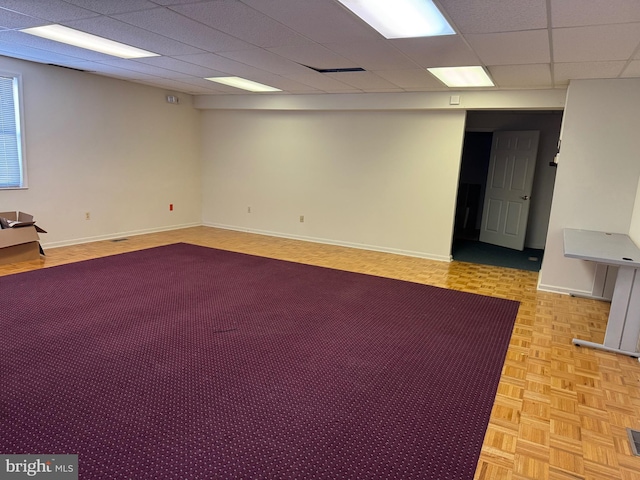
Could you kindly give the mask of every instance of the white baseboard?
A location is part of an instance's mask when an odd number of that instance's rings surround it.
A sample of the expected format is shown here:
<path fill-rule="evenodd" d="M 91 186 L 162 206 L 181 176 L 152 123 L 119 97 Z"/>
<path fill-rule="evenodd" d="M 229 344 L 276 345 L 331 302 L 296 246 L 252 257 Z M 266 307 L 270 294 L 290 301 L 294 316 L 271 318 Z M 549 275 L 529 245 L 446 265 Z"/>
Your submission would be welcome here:
<path fill-rule="evenodd" d="M 551 293 L 555 293 L 565 295 L 589 296 L 593 295 L 591 291 L 575 290 L 557 286 L 541 284 L 539 283 L 537 287 L 537 290 Z"/>
<path fill-rule="evenodd" d="M 426 253 L 378 246 L 333 240 L 324 238 L 310 237 L 256 229 L 213 223 L 208 223 L 204 222 L 203 226 L 250 233 L 288 239 L 298 240 L 316 243 L 340 246 L 364 250 L 374 251 L 427 259 L 447 262 L 451 262 L 451 255 L 444 256 L 427 254 Z"/>
<path fill-rule="evenodd" d="M 175 230 L 203 225 L 200 223 L 190 223 L 186 224 L 176 225 L 154 228 L 115 233 L 111 234 L 80 238 L 56 242 L 42 243 L 43 249 L 50 249 L 73 245 L 95 242 L 100 241 L 118 239 L 127 237 L 159 232 Z"/>

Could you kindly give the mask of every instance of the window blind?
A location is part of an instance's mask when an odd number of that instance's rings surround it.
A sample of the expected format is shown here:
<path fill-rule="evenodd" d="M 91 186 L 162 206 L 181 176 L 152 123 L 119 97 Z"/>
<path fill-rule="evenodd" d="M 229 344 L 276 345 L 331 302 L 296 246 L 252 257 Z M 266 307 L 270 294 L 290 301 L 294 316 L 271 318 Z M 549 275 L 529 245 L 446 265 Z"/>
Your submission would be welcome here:
<path fill-rule="evenodd" d="M 0 188 L 22 187 L 22 169 L 20 127 L 18 108 L 17 83 L 15 77 L 0 76 Z"/>

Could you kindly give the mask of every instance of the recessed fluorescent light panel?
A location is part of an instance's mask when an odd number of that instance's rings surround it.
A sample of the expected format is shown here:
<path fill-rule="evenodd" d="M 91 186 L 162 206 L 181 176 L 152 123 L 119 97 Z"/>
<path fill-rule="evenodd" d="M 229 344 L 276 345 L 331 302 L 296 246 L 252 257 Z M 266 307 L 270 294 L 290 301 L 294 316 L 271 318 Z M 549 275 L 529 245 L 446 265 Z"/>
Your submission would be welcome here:
<path fill-rule="evenodd" d="M 246 90 L 253 92 L 277 92 L 282 90 L 256 82 L 239 77 L 212 77 L 205 80 L 207 80 L 227 85 L 233 87 Z"/>
<path fill-rule="evenodd" d="M 56 24 L 44 26 L 24 29 L 20 31 L 22 32 L 63 43 L 90 50 L 121 58 L 128 59 L 158 56 L 158 54 L 144 50 L 121 43 Z"/>
<path fill-rule="evenodd" d="M 456 34 L 454 30 L 431 0 L 338 0 L 345 6 L 379 32 L 386 38 L 408 38 Z"/>
<path fill-rule="evenodd" d="M 426 69 L 449 87 L 491 87 L 495 86 L 493 82 L 482 66 L 466 66 L 464 67 L 450 67 L 430 68 Z"/>

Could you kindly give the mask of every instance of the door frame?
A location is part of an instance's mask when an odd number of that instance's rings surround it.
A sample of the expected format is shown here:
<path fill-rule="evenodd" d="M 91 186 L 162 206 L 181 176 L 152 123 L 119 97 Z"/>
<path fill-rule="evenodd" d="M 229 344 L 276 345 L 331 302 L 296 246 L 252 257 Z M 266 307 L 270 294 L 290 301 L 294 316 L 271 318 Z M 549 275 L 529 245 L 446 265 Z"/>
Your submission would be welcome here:
<path fill-rule="evenodd" d="M 533 215 L 537 215 L 538 222 L 544 222 L 545 228 L 545 236 L 540 235 L 546 243 L 546 232 L 550 217 L 550 210 L 555 184 L 555 166 L 550 165 L 551 158 L 547 158 L 551 151 L 551 143 L 555 154 L 560 137 L 564 108 L 559 109 L 527 110 L 510 109 L 506 110 L 493 109 L 485 110 L 467 110 L 463 141 L 468 133 L 493 133 L 500 130 L 533 130 L 538 129 L 541 133 L 539 149 L 539 160 L 540 168 L 549 168 L 546 178 L 538 175 L 534 175 L 533 191 L 538 201 L 542 197 L 548 210 L 546 213 L 538 208 Z M 482 126 L 482 120 L 474 121 L 474 125 L 469 126 L 469 115 L 481 114 L 501 116 L 499 120 L 487 122 L 487 126 Z M 557 116 L 557 136 L 550 136 L 545 119 L 549 116 Z M 464 158 L 461 150 L 460 167 L 459 171 L 457 188 L 459 192 Z M 544 191 L 544 195 L 537 195 L 539 188 L 535 188 L 544 182 L 550 186 Z M 455 228 L 452 228 L 450 252 L 451 258 L 453 258 L 453 249 L 455 238 Z M 529 247 L 537 249 L 544 249 L 545 244 L 538 244 L 528 245 L 525 239 L 525 248 Z M 514 121 L 510 122 L 504 119 L 505 115 L 514 115 Z M 522 125 L 521 116 L 532 116 L 525 121 L 526 125 Z M 535 115 L 540 115 L 539 127 L 533 119 Z M 453 225 L 458 214 L 457 207 L 454 212 Z M 543 136 L 545 145 L 549 151 L 545 151 L 543 144 Z M 483 206 L 483 197 L 480 204 L 480 210 Z M 547 179 L 552 177 L 552 181 Z"/>

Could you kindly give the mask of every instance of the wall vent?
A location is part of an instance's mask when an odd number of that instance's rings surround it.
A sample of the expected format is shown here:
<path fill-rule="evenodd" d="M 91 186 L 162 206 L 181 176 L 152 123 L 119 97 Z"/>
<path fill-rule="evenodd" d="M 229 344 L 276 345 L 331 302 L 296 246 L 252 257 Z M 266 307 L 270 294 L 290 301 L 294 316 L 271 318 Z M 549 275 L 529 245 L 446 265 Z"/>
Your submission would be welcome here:
<path fill-rule="evenodd" d="M 627 431 L 629 438 L 631 447 L 633 455 L 640 456 L 640 431 L 633 430 L 627 427 Z"/>

